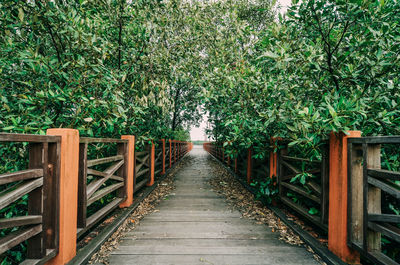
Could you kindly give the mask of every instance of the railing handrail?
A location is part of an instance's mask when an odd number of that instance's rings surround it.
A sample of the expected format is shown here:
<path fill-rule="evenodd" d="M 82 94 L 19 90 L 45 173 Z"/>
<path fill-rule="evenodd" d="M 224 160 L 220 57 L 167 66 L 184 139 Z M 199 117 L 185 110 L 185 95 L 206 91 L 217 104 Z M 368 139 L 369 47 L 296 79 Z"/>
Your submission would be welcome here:
<path fill-rule="evenodd" d="M 0 142 L 20 142 L 41 143 L 54 143 L 59 142 L 61 141 L 61 137 L 57 136 L 45 135 L 27 134 L 11 133 L 0 133 Z"/>

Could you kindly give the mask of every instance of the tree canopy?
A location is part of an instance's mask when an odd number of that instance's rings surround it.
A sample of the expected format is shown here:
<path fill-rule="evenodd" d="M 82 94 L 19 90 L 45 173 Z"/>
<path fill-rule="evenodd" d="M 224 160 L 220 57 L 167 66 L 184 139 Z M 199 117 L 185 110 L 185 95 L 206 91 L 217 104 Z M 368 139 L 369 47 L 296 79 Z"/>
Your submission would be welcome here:
<path fill-rule="evenodd" d="M 365 135 L 380 134 L 398 134 L 400 119 L 399 58 L 400 33 L 399 1 L 334 1 L 318 0 L 294 1 L 285 15 L 276 14 L 274 1 L 247 0 L 233 1 L 116 1 L 7 1 L 0 4 L 1 35 L 0 40 L 0 85 L 1 97 L 0 122 L 2 131 L 43 133 L 49 127 L 77 127 L 84 136 L 113 136 L 123 134 L 135 134 L 151 138 L 160 138 L 186 134 L 179 133 L 198 123 L 204 113 L 208 114 L 211 125 L 210 132 L 216 140 L 240 143 L 243 147 L 262 145 L 272 136 L 290 138 L 294 142 L 315 145 L 331 131 L 362 130 Z"/>

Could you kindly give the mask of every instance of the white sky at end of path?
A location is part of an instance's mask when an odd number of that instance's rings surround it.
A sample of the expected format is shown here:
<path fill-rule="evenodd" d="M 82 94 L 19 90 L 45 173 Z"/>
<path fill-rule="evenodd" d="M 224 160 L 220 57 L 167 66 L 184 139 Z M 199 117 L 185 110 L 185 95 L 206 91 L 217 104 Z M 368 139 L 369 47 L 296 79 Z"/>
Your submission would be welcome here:
<path fill-rule="evenodd" d="M 288 7 L 290 7 L 292 0 L 277 0 L 277 5 L 278 3 L 281 7 L 281 9 L 279 10 L 281 14 L 285 13 L 287 11 Z"/>
<path fill-rule="evenodd" d="M 207 117 L 205 116 L 202 118 L 204 119 L 201 123 L 199 127 L 195 127 L 193 126 L 190 131 L 191 142 L 192 141 L 202 141 L 206 140 L 206 137 L 205 130 L 207 126 Z"/>
<path fill-rule="evenodd" d="M 199 127 L 192 127 L 190 131 L 190 136 L 192 141 L 196 141 L 197 140 L 202 141 L 206 140 L 206 137 L 205 130 L 207 126 L 207 119 L 205 115 L 204 117 L 204 121 L 202 121 Z M 281 5 L 279 6 L 281 7 L 279 11 L 283 15 L 291 4 L 292 0 L 277 0 L 277 5 Z"/>

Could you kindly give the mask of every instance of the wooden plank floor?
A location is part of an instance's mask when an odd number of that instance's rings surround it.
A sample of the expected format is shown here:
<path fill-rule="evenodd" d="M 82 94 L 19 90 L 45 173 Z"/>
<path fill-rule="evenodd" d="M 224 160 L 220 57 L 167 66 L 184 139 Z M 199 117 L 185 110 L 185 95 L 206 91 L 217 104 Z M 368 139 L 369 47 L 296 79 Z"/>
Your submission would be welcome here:
<path fill-rule="evenodd" d="M 253 221 L 242 218 L 239 212 L 231 209 L 222 197 L 212 191 L 208 181 L 212 176 L 209 163 L 207 158 L 208 154 L 199 147 L 195 147 L 190 154 L 193 158 L 190 163 L 178 171 L 176 175 L 176 188 L 171 195 L 158 206 L 158 211 L 151 214 L 143 219 L 135 230 L 126 235 L 119 247 L 112 254 L 110 258 L 110 264 L 264 264 L 318 264 L 305 248 L 288 245 L 278 239 L 278 234 L 272 232 L 266 225 L 257 225 Z"/>

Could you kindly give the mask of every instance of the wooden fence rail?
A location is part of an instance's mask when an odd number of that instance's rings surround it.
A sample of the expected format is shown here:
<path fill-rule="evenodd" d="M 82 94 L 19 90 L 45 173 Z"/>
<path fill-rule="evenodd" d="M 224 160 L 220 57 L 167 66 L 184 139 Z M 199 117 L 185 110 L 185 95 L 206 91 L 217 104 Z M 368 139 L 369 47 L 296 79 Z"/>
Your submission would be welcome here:
<path fill-rule="evenodd" d="M 0 133 L 0 150 L 8 150 L 6 145 L 22 143 L 17 154 L 10 153 L 10 158 L 6 161 L 13 161 L 24 152 L 28 163 L 27 168 L 17 171 L 0 173 L 0 212 L 3 218 L 0 219 L 0 228 L 3 235 L 0 239 L 0 255 L 26 241 L 27 257 L 26 264 L 66 264 L 76 255 L 76 241 L 118 207 L 127 207 L 133 204 L 133 195 L 144 187 L 153 185 L 154 179 L 166 173 L 166 167 L 170 168 L 184 156 L 192 147 L 190 143 L 171 140 L 161 140 L 147 145 L 141 150 L 135 151 L 135 136 L 124 135 L 121 139 L 79 137 L 78 130 L 68 129 L 50 129 L 48 135 L 10 134 Z M 22 207 L 18 203 L 23 203 L 27 196 L 26 212 L 17 216 L 9 215 L 11 207 Z"/>
<path fill-rule="evenodd" d="M 151 150 L 152 146 L 153 145 L 149 144 L 144 146 L 144 147 L 141 151 L 137 152 L 135 152 L 135 163 L 134 184 L 134 193 L 136 193 L 146 185 L 146 184 L 151 182 L 151 167 L 152 169 Z"/>
<path fill-rule="evenodd" d="M 400 202 L 400 185 L 394 182 L 400 181 L 400 172 L 386 169 L 381 169 L 381 161 L 382 153 L 384 148 L 390 146 L 399 154 L 400 140 L 400 136 L 392 136 L 388 137 L 373 137 L 355 138 L 349 139 L 348 154 L 348 164 L 351 165 L 348 169 L 348 181 L 349 189 L 348 206 L 350 220 L 348 226 L 349 244 L 355 249 L 377 264 L 399 264 L 382 252 L 381 244 L 382 236 L 400 245 L 400 215 L 383 211 L 389 200 L 393 202 Z"/>
<path fill-rule="evenodd" d="M 60 137 L 56 136 L 27 135 L 21 134 L 0 134 L 0 143 L 27 143 L 27 147 L 21 147 L 20 152 L 28 152 L 28 168 L 20 171 L 4 173 L 0 175 L 0 209 L 4 216 L 11 207 L 17 207 L 16 204 L 25 196 L 27 196 L 28 204 L 25 214 L 0 219 L 0 229 L 6 235 L 0 239 L 0 255 L 27 240 L 27 258 L 26 262 L 35 263 L 40 261 L 44 262 L 55 256 L 58 252 L 59 220 L 58 212 L 59 206 L 59 183 L 58 181 L 60 161 Z"/>
<path fill-rule="evenodd" d="M 79 164 L 78 195 L 78 237 L 84 233 L 118 206 L 126 197 L 127 156 L 128 154 L 127 145 L 128 141 L 120 139 L 94 138 L 90 138 L 80 137 Z M 99 158 L 97 154 L 104 148 L 110 147 L 110 145 L 116 145 L 116 152 L 110 156 L 101 157 Z M 89 206 L 100 200 L 108 201 L 105 205 L 94 207 Z M 88 153 L 90 148 L 94 148 L 96 158 L 88 159 Z M 92 213 L 87 213 L 91 207 Z"/>
<path fill-rule="evenodd" d="M 278 172 L 277 172 L 279 192 L 279 198 L 281 202 L 288 206 L 307 219 L 322 229 L 328 232 L 328 219 L 329 179 L 329 156 L 328 143 L 326 140 L 322 147 L 322 154 L 321 159 L 316 159 L 312 160 L 309 158 L 300 156 L 297 154 L 291 154 L 291 149 L 288 145 L 287 141 L 281 141 L 281 147 L 278 152 Z M 301 199 L 296 202 L 289 196 L 294 194 Z M 305 200 L 300 198 L 306 198 L 308 205 L 304 205 Z M 313 214 L 310 214 L 310 209 L 313 209 Z"/>

